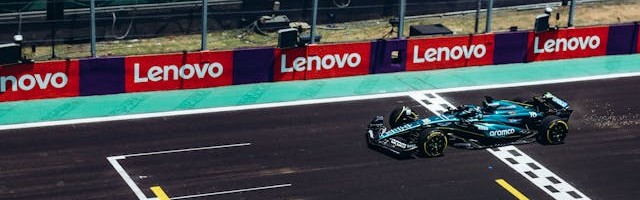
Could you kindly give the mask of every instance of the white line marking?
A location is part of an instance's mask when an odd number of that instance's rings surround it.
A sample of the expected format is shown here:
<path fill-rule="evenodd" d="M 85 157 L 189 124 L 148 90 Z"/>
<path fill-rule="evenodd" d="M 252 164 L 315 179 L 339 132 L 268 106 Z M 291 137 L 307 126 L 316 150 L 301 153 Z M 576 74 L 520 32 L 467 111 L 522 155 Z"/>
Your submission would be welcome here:
<path fill-rule="evenodd" d="M 138 198 L 140 200 L 146 200 L 148 199 L 145 195 L 131 178 L 126 172 L 123 167 L 119 164 L 117 160 L 121 159 L 125 159 L 125 157 L 121 156 L 115 156 L 113 157 L 107 157 L 107 159 L 112 166 L 114 167 L 117 172 L 124 180 Z"/>
<path fill-rule="evenodd" d="M 368 95 L 341 97 L 320 99 L 292 101 L 271 103 L 246 105 L 198 109 L 175 111 L 161 112 L 115 116 L 101 117 L 41 122 L 4 125 L 0 125 L 0 130 L 4 130 L 19 129 L 41 127 L 65 125 L 102 122 L 152 118 L 210 113 L 255 109 L 281 107 L 340 102 L 374 99 L 397 97 L 409 95 L 416 92 L 431 93 L 441 93 L 476 90 L 503 88 L 562 83 L 597 80 L 619 78 L 640 76 L 640 72 L 635 72 L 631 73 L 623 73 L 583 77 L 560 79 L 537 81 L 502 84 L 494 84 L 488 85 L 438 89 L 389 93 Z"/>
<path fill-rule="evenodd" d="M 581 199 L 588 200 L 589 198 L 570 184 L 549 170 L 544 166 L 530 157 L 526 154 L 514 146 L 509 146 L 499 147 L 499 152 L 489 148 L 487 150 L 521 175 L 526 178 L 539 188 L 544 191 L 555 199 L 561 200 L 576 199 Z M 522 155 L 520 156 L 514 156 L 508 152 L 510 150 L 516 151 Z M 567 192 L 574 192 L 581 197 L 579 198 L 575 198 Z M 538 176 L 533 178 L 524 172 L 530 172 Z M 550 181 L 547 177 L 552 177 L 559 182 L 557 183 Z M 518 163 L 514 164 L 507 160 L 507 158 L 511 158 Z M 557 192 L 553 192 L 546 187 L 556 188 Z M 532 163 L 537 166 L 535 169 L 528 165 Z"/>
<path fill-rule="evenodd" d="M 128 157 L 145 156 L 152 155 L 165 154 L 176 153 L 194 151 L 206 150 L 215 149 L 226 148 L 235 147 L 248 146 L 252 144 L 250 143 L 238 143 L 240 144 L 235 144 L 223 145 L 215 146 L 203 147 L 195 148 L 181 149 L 162 151 L 155 152 L 141 153 L 125 155 L 121 155 L 124 157 Z"/>
<path fill-rule="evenodd" d="M 488 147 L 487 149 L 490 153 L 502 161 L 532 183 L 555 199 L 559 200 L 576 199 L 568 192 L 573 192 L 579 196 L 579 199 L 589 200 L 589 198 L 585 195 L 558 176 L 517 148 L 512 145 L 500 147 L 500 151 L 494 151 Z M 443 104 L 452 105 L 448 101 L 434 93 L 430 94 L 436 98 L 429 98 L 423 94 L 421 96 L 414 93 L 409 96 L 417 101 L 434 114 L 442 117 L 439 112 L 441 108 L 435 107 L 431 105 L 445 103 Z M 552 177 L 559 181 L 559 183 L 553 183 L 546 177 Z M 515 151 L 521 155 L 515 156 L 510 153 L 509 150 Z M 535 170 L 527 163 L 533 163 L 538 166 Z M 538 177 L 534 178 L 524 172 L 534 173 Z M 512 163 L 506 158 L 511 158 L 517 162 L 517 164 Z M 546 187 L 550 187 L 558 191 L 552 191 Z M 421 101 L 429 101 L 429 105 Z"/>
<path fill-rule="evenodd" d="M 430 111 L 438 115 L 445 119 L 447 119 L 447 117 L 443 116 L 440 114 L 446 111 L 447 111 L 449 106 L 450 107 L 454 107 L 451 103 L 447 101 L 437 94 L 435 93 L 428 93 L 431 97 L 424 93 L 418 92 L 413 92 L 408 95 L 424 107 L 428 109 Z M 446 105 L 447 107 L 446 107 L 442 105 Z"/>
<path fill-rule="evenodd" d="M 135 194 L 140 200 L 153 200 L 158 198 L 147 198 L 142 191 L 128 174 L 124 169 L 118 162 L 118 160 L 123 160 L 128 157 L 132 157 L 153 155 L 174 153 L 204 150 L 225 148 L 247 146 L 252 144 L 250 143 L 240 143 L 236 144 L 221 145 L 206 147 L 194 148 L 173 150 L 143 153 L 125 155 L 106 157 L 109 162 L 120 175 Z"/>
<path fill-rule="evenodd" d="M 244 192 L 262 190 L 279 188 L 292 186 L 292 184 L 280 184 L 282 185 L 277 185 L 269 186 L 259 187 L 244 189 L 232 190 L 219 192 L 209 193 L 200 194 L 176 197 L 171 197 L 170 199 L 174 200 L 183 199 L 194 198 L 210 196 L 228 194 Z"/>

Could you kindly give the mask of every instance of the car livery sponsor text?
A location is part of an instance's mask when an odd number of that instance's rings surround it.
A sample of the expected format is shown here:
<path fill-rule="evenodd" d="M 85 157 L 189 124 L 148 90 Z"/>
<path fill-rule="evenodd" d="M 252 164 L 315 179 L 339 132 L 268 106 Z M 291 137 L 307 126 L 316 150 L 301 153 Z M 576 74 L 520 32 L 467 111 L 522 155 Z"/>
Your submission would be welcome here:
<path fill-rule="evenodd" d="M 505 136 L 513 134 L 516 132 L 515 129 L 512 128 L 510 129 L 499 130 L 489 131 L 489 136 Z"/>

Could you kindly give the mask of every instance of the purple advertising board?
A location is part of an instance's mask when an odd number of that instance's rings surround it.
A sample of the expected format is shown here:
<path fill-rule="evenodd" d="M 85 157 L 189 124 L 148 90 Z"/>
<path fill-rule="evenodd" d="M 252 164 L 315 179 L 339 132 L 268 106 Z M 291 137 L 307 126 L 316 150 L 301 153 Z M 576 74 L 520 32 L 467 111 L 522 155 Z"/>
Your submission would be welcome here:
<path fill-rule="evenodd" d="M 80 69 L 80 96 L 97 95 L 109 94 L 124 93 L 125 89 L 124 79 L 125 75 L 124 62 L 124 57 L 115 57 L 111 58 L 99 58 L 83 59 L 79 61 Z"/>
<path fill-rule="evenodd" d="M 242 84 L 248 84 L 253 83 L 268 82 L 272 81 L 272 68 L 275 62 L 274 49 L 272 48 L 259 48 L 255 49 L 240 49 L 234 50 L 233 61 L 234 65 L 233 72 L 233 85 Z"/>
<path fill-rule="evenodd" d="M 516 32 L 496 33 L 495 35 L 494 64 L 520 63 L 524 62 L 526 58 L 528 38 L 529 32 Z"/>
<path fill-rule="evenodd" d="M 371 67 L 370 74 L 387 73 L 405 71 L 407 52 L 406 50 L 407 40 L 401 40 L 394 39 L 390 40 L 378 40 L 371 43 Z"/>
<path fill-rule="evenodd" d="M 609 26 L 609 40 L 607 46 L 607 55 L 629 54 L 634 53 L 634 34 L 636 26 L 635 24 L 621 24 L 619 25 L 613 25 Z"/>

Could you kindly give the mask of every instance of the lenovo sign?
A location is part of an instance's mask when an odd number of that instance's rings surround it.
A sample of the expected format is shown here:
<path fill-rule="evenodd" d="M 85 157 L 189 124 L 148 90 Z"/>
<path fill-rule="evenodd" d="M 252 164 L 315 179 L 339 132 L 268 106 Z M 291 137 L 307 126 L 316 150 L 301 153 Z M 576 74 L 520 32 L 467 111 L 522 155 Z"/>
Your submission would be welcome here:
<path fill-rule="evenodd" d="M 158 66 L 154 66 L 148 69 L 147 73 L 141 76 L 140 67 L 140 63 L 134 63 L 134 83 L 145 83 L 150 81 L 152 82 L 167 81 L 188 80 L 193 78 L 202 79 L 208 76 L 212 78 L 217 78 L 221 76 L 223 72 L 224 68 L 221 63 L 215 62 L 213 63 L 203 63 L 203 66 L 197 63 L 193 64 L 186 64 L 180 67 L 173 65 L 166 65 L 162 67 Z"/>
<path fill-rule="evenodd" d="M 127 57 L 125 60 L 126 81 L 125 86 L 127 92 L 132 92 L 162 90 L 188 89 L 220 86 L 232 84 L 232 64 L 233 56 L 231 51 L 223 52 L 205 52 L 182 54 L 161 55 L 153 56 Z"/>
<path fill-rule="evenodd" d="M 441 38 L 434 38 L 411 40 L 408 41 L 408 50 L 409 60 L 407 63 L 407 71 L 425 70 L 447 68 L 467 66 L 483 65 L 492 64 L 494 44 L 494 35 L 488 35 L 466 36 L 461 37 Z"/>
<path fill-rule="evenodd" d="M 564 38 L 548 39 L 541 44 L 537 35 L 534 39 L 534 54 L 548 53 L 561 52 L 571 51 L 592 49 L 596 49 L 600 46 L 601 42 L 600 37 L 596 35 L 591 36 Z"/>
<path fill-rule="evenodd" d="M 0 76 L 0 92 L 7 92 L 7 86 L 11 86 L 9 90 L 13 92 L 22 91 L 30 91 L 34 89 L 46 90 L 49 87 L 62 88 L 68 84 L 68 76 L 62 72 L 58 72 L 54 74 L 50 73 L 43 74 L 24 74 L 19 77 L 13 76 L 12 75 L 6 76 Z"/>
<path fill-rule="evenodd" d="M 64 61 L 37 63 L 0 67 L 0 101 L 8 101 L 25 100 L 46 98 L 67 97 L 78 96 L 79 90 L 79 65 L 77 60 L 71 61 Z"/>
<path fill-rule="evenodd" d="M 276 62 L 274 68 L 274 81 L 315 79 L 348 76 L 368 74 L 369 70 L 370 54 L 370 43 L 357 43 L 355 44 L 323 45 L 317 45 L 309 46 L 304 48 L 290 49 L 285 50 L 281 49 L 276 49 Z"/>
<path fill-rule="evenodd" d="M 424 55 L 418 55 L 419 52 L 421 52 L 418 45 L 414 45 L 413 58 L 413 62 L 416 63 L 434 62 L 447 61 L 451 60 L 456 61 L 461 59 L 465 59 L 467 60 L 472 58 L 476 59 L 480 59 L 486 55 L 487 48 L 483 43 L 478 45 L 472 45 L 468 46 L 464 45 L 460 46 L 448 47 L 429 48 L 424 51 Z"/>
<path fill-rule="evenodd" d="M 287 54 L 281 54 L 280 71 L 281 73 L 294 72 L 313 71 L 330 70 L 335 67 L 342 69 L 346 66 L 353 68 L 357 67 L 361 64 L 362 58 L 360 54 L 356 53 L 344 53 L 343 55 L 337 54 L 320 56 L 298 57 L 294 59 L 290 66 L 287 66 Z"/>
<path fill-rule="evenodd" d="M 606 55 L 608 34 L 608 27 L 595 27 L 593 28 L 565 29 L 538 33 L 530 33 L 528 46 L 527 61 L 551 60 L 558 59 L 576 58 L 593 56 Z"/>

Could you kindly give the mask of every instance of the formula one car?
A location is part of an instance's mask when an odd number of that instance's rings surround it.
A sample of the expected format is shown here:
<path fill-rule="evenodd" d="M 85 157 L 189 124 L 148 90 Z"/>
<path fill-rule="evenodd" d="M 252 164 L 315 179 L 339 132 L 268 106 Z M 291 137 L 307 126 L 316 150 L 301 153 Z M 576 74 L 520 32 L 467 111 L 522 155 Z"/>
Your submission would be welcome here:
<path fill-rule="evenodd" d="M 465 105 L 454 108 L 450 108 L 439 116 L 435 116 L 419 119 L 417 114 L 408 107 L 397 108 L 392 111 L 389 118 L 389 130 L 384 124 L 384 116 L 377 116 L 370 122 L 366 136 L 367 145 L 371 148 L 386 150 L 401 156 L 423 156 L 430 157 L 441 156 L 448 145 L 461 148 L 472 149 L 487 148 L 515 144 L 522 144 L 537 141 L 544 144 L 562 144 L 570 128 L 567 123 L 572 111 L 569 107 L 568 103 L 550 93 L 539 96 L 535 96 L 532 101 L 495 100 L 491 97 L 486 97 L 481 106 L 471 105 Z"/>

